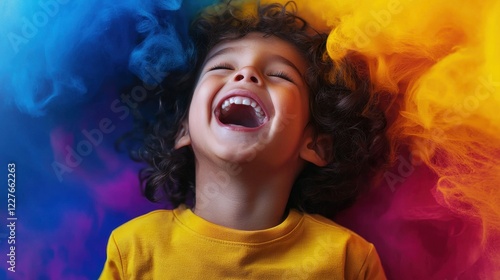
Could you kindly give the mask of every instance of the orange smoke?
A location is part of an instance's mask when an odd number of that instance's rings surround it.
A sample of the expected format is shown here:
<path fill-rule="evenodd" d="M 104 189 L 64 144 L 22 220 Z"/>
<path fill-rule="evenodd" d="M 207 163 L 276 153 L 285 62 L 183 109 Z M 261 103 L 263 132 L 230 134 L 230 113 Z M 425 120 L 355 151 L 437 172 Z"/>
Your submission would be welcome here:
<path fill-rule="evenodd" d="M 310 1 L 296 1 L 300 14 L 318 28 L 329 30 L 328 53 L 331 59 L 338 61 L 351 51 L 360 52 L 370 67 L 371 77 L 377 93 L 390 100 L 384 105 L 390 121 L 389 134 L 396 155 L 403 148 L 409 149 L 411 162 L 417 165 L 424 164 L 437 175 L 438 180 L 430 188 L 437 202 L 472 223 L 479 223 L 482 227 L 481 250 L 493 267 L 492 272 L 484 274 L 498 279 L 500 276 L 494 267 L 500 267 L 500 185 L 500 50 L 500 36 L 498 30 L 500 23 L 500 2 L 494 0 L 484 1 L 448 1 L 444 0 L 430 1 L 393 0 L 359 1 L 340 0 Z"/>
<path fill-rule="evenodd" d="M 442 194 L 442 202 L 454 210 L 481 219 L 485 227 L 496 231 L 500 230 L 500 194 L 498 186 L 500 182 L 500 99 L 500 57 L 497 48 L 500 44 L 498 33 L 500 5 L 495 2 L 463 1 L 458 2 L 436 1 L 423 3 L 419 1 L 379 1 L 365 6 L 356 5 L 349 13 L 340 16 L 339 26 L 331 32 L 328 42 L 329 55 L 333 59 L 339 59 L 349 50 L 355 50 L 365 55 L 370 67 L 373 81 L 377 89 L 389 92 L 395 102 L 389 110 L 397 109 L 398 113 L 390 129 L 390 136 L 393 143 L 408 143 L 415 160 L 421 160 L 438 174 L 437 190 Z"/>

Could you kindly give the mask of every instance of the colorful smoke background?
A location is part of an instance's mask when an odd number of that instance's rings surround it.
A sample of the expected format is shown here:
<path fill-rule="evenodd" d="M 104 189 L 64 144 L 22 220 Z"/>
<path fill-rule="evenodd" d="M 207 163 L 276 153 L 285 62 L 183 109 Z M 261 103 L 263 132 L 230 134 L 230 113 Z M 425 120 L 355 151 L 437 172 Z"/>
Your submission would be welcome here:
<path fill-rule="evenodd" d="M 162 94 L 160 80 L 171 71 L 184 67 L 186 53 L 190 48 L 186 33 L 189 20 L 196 12 L 214 1 L 95 1 L 25 1 L 3 0 L 0 4 L 0 122 L 2 129 L 0 146 L 2 173 L 7 178 L 7 163 L 16 163 L 16 273 L 7 272 L 8 228 L 0 226 L 0 279 L 97 279 L 105 259 L 105 247 L 111 230 L 131 218 L 164 206 L 148 203 L 140 194 L 137 172 L 141 165 L 130 160 L 127 154 L 116 150 L 115 141 L 132 127 L 131 107 L 145 94 Z M 500 1 L 346 1 L 296 1 L 300 13 L 317 28 L 329 32 L 328 55 L 336 62 L 355 50 L 369 64 L 371 77 L 377 91 L 374 97 L 382 100 L 390 121 L 389 133 L 394 153 L 394 164 L 355 206 L 340 215 L 338 221 L 357 232 L 376 245 L 389 279 L 500 279 L 500 161 L 500 60 L 498 27 L 500 23 Z M 6 182 L 0 199 L 0 222 L 7 224 Z"/>

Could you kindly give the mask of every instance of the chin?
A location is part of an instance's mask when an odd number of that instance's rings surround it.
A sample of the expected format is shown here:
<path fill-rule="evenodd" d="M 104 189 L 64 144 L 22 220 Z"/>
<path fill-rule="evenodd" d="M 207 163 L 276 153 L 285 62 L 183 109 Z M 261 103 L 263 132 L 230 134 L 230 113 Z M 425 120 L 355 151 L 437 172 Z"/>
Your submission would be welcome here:
<path fill-rule="evenodd" d="M 235 145 L 231 147 L 233 145 L 227 144 L 224 149 L 216 153 L 218 158 L 223 161 L 228 163 L 237 164 L 250 164 L 254 162 L 258 161 L 259 151 L 257 146 L 241 148 L 241 144 Z"/>

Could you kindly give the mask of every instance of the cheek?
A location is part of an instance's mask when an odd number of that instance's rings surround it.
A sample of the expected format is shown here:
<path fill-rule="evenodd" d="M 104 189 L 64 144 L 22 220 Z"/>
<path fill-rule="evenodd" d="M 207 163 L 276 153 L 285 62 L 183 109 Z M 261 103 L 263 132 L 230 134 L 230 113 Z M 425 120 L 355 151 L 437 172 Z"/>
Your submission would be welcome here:
<path fill-rule="evenodd" d="M 204 105 L 210 105 L 217 92 L 222 88 L 224 84 L 223 80 L 214 76 L 210 76 L 199 80 L 194 90 L 192 101 L 192 103 L 197 103 L 194 105 L 199 106 L 201 102 Z"/>
<path fill-rule="evenodd" d="M 210 115 L 210 110 L 212 98 L 213 96 L 210 91 L 210 88 L 206 86 L 202 83 L 203 84 L 198 84 L 194 91 L 189 110 L 189 121 L 199 121 L 203 119 L 207 119 Z"/>
<path fill-rule="evenodd" d="M 274 103 L 279 105 L 279 110 L 284 117 L 288 120 L 300 124 L 307 123 L 309 119 L 310 112 L 309 111 L 309 102 L 308 98 L 305 94 L 300 92 L 296 92 L 292 93 L 288 91 L 289 92 L 283 92 L 275 97 Z"/>

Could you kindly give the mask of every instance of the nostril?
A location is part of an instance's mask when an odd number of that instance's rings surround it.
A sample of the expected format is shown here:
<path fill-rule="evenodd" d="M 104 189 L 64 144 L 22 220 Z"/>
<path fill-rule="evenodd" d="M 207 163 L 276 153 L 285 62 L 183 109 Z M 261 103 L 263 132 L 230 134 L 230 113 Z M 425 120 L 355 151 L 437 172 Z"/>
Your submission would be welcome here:
<path fill-rule="evenodd" d="M 241 81 L 245 81 L 254 83 L 258 84 L 259 83 L 259 79 L 257 75 L 254 75 L 250 73 L 249 72 L 247 76 L 245 73 L 237 73 L 234 77 L 234 81 L 238 81 L 237 82 Z"/>

